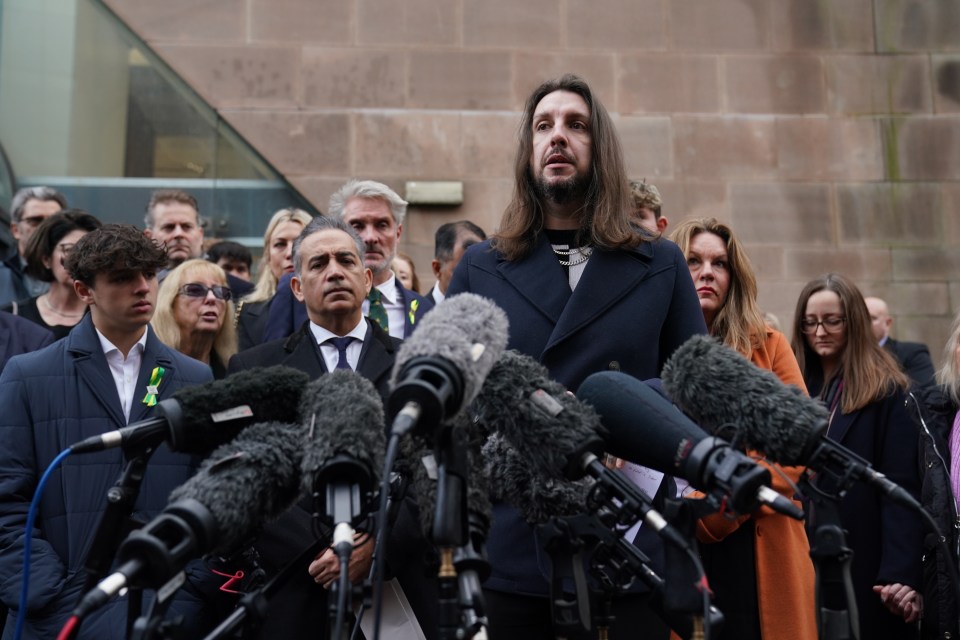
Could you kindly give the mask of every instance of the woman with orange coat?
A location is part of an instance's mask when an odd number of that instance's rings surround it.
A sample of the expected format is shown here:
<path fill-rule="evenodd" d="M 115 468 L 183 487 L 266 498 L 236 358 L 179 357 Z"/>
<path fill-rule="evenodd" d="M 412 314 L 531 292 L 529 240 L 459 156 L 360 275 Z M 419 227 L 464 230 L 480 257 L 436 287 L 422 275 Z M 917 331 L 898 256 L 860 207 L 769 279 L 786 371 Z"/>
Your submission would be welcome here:
<path fill-rule="evenodd" d="M 763 507 L 754 513 L 733 519 L 719 513 L 699 520 L 697 533 L 705 566 L 717 607 L 724 613 L 725 623 L 720 638 L 734 640 L 772 640 L 783 638 L 794 640 L 817 640 L 814 596 L 815 576 L 803 523 Z M 806 391 L 802 375 L 791 347 L 785 336 L 767 325 L 757 303 L 757 283 L 751 264 L 729 226 L 710 217 L 683 221 L 671 235 L 686 257 L 709 332 L 759 367 L 772 371 L 786 384 L 792 384 Z M 803 469 L 794 467 L 783 468 L 759 460 L 771 470 L 772 488 L 791 499 L 795 495 L 794 485 Z M 719 437 L 731 438 L 733 434 L 717 433 Z M 744 571 L 752 563 L 756 571 Z M 761 454 L 750 452 L 753 457 L 761 459 Z"/>

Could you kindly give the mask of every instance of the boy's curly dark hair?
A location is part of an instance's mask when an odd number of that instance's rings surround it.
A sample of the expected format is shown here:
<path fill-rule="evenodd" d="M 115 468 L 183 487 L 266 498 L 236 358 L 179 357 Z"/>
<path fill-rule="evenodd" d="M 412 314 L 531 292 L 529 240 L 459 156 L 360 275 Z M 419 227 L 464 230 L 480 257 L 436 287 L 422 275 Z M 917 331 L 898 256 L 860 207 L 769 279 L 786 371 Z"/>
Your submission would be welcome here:
<path fill-rule="evenodd" d="M 97 273 L 114 272 L 156 273 L 167 265 L 168 259 L 163 247 L 145 235 L 133 225 L 123 224 L 108 224 L 87 234 L 78 241 L 68 255 L 64 266 L 72 277 L 92 287 Z"/>

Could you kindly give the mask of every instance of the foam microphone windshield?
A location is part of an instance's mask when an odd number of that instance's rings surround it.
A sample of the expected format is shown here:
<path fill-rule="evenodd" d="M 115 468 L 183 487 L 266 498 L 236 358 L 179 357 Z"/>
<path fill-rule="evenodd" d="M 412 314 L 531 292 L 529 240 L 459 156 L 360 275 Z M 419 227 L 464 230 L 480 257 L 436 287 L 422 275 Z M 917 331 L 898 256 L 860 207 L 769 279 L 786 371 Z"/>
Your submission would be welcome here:
<path fill-rule="evenodd" d="M 302 452 L 303 430 L 301 426 L 278 423 L 259 423 L 244 430 L 236 439 L 216 449 L 192 478 L 171 493 L 169 505 L 143 528 L 133 531 L 120 546 L 117 555 L 119 569 L 104 579 L 84 596 L 74 613 L 80 618 L 104 604 L 127 586 L 136 586 L 157 589 L 173 580 L 190 559 L 212 552 L 228 555 L 249 540 L 266 521 L 281 514 L 298 496 L 300 483 L 299 460 Z"/>
<path fill-rule="evenodd" d="M 242 431 L 234 440 L 219 447 L 205 460 L 195 475 L 171 493 L 170 501 L 193 499 L 207 506 L 217 523 L 217 537 L 212 551 L 226 553 L 236 548 L 266 521 L 280 515 L 299 496 L 300 480 L 300 462 L 303 455 L 304 428 L 298 424 L 270 422 L 253 425 Z"/>
<path fill-rule="evenodd" d="M 577 480 L 589 474 L 603 486 L 608 507 L 618 512 L 618 517 L 631 523 L 641 518 L 661 536 L 683 549 L 689 544 L 652 506 L 652 500 L 622 474 L 606 469 L 597 457 L 603 454 L 603 438 L 606 432 L 596 411 L 567 391 L 563 385 L 551 379 L 546 368 L 531 357 L 507 350 L 493 368 L 472 406 L 481 427 L 501 434 L 527 458 L 527 463 L 537 469 L 538 476 L 546 480 Z"/>
<path fill-rule="evenodd" d="M 401 412 L 414 411 L 415 415 L 394 424 L 394 430 L 401 433 L 415 427 L 426 430 L 436 429 L 443 421 L 450 418 L 477 395 L 486 376 L 507 345 L 509 329 L 506 314 L 489 299 L 466 293 L 449 298 L 425 315 L 415 332 L 402 345 L 397 356 L 390 383 L 392 391 L 388 401 L 388 414 L 391 420 Z"/>
<path fill-rule="evenodd" d="M 404 457 L 409 467 L 408 471 L 417 500 L 420 519 L 421 529 L 427 537 L 432 537 L 437 501 L 437 461 L 432 447 L 419 438 L 409 436 L 401 441 Z M 487 461 L 482 451 L 484 436 L 479 433 L 472 421 L 465 413 L 461 412 L 454 419 L 451 426 L 465 431 L 467 444 L 468 475 L 465 494 L 469 511 L 489 522 L 491 510 L 490 495 L 491 486 L 487 473 Z"/>
<path fill-rule="evenodd" d="M 603 417 L 603 425 L 608 428 L 607 448 L 611 453 L 645 466 L 681 477 L 705 492 L 715 494 L 735 511 L 741 513 L 752 511 L 763 505 L 798 519 L 803 517 L 802 511 L 790 500 L 770 488 L 771 476 L 767 470 L 723 440 L 711 436 L 691 421 L 665 399 L 643 382 L 621 372 L 603 372 L 589 375 L 578 391 L 578 397 L 594 407 Z"/>
<path fill-rule="evenodd" d="M 748 448 L 762 452 L 773 461 L 790 466 L 805 464 L 827 427 L 827 410 L 818 402 L 808 397 L 798 388 L 785 385 L 771 372 L 757 367 L 736 351 L 707 336 L 694 336 L 675 350 L 665 365 L 662 374 L 664 389 L 675 403 L 705 429 L 727 439 L 734 439 Z"/>
<path fill-rule="evenodd" d="M 308 385 L 301 404 L 301 418 L 307 429 L 307 438 L 302 464 L 303 488 L 323 502 L 333 524 L 348 523 L 365 511 L 364 495 L 372 491 L 379 481 L 385 450 L 385 430 L 382 400 L 372 382 L 353 371 L 339 370 L 323 376 Z"/>
<path fill-rule="evenodd" d="M 582 457 L 587 453 L 601 454 L 603 450 L 603 436 L 605 432 L 598 414 L 567 391 L 563 385 L 551 379 L 548 370 L 533 358 L 511 350 L 503 354 L 490 372 L 473 405 L 479 424 L 487 430 L 501 433 L 517 448 L 530 458 L 531 463 L 540 468 L 571 479 L 583 477 Z"/>
<path fill-rule="evenodd" d="M 717 431 L 730 428 L 740 442 L 780 464 L 806 466 L 843 483 L 852 478 L 870 484 L 889 498 L 912 509 L 922 508 L 910 493 L 872 468 L 865 459 L 825 435 L 828 425 L 828 413 L 820 403 L 808 397 L 797 388 L 785 385 L 771 372 L 758 368 L 734 350 L 708 338 L 696 336 L 679 347 L 664 366 L 663 375 L 664 388 L 684 411 L 707 428 Z"/>
<path fill-rule="evenodd" d="M 282 422 L 297 422 L 296 411 L 303 391 L 310 379 L 306 373 L 287 367 L 275 366 L 245 370 L 225 379 L 179 389 L 172 397 L 158 403 L 154 417 L 121 429 L 94 436 L 70 447 L 73 453 L 91 452 L 120 446 L 126 449 L 144 446 L 156 446 L 166 441 L 172 451 L 206 454 L 219 445 L 235 437 L 242 429 L 255 422 L 275 421 Z"/>
<path fill-rule="evenodd" d="M 520 510 L 522 516 L 528 524 L 539 524 L 547 522 L 554 517 L 570 516 L 585 513 L 587 495 L 592 484 L 589 480 L 571 481 L 564 478 L 545 477 L 500 434 L 492 434 L 483 446 L 482 453 L 493 499 L 508 502 Z"/>

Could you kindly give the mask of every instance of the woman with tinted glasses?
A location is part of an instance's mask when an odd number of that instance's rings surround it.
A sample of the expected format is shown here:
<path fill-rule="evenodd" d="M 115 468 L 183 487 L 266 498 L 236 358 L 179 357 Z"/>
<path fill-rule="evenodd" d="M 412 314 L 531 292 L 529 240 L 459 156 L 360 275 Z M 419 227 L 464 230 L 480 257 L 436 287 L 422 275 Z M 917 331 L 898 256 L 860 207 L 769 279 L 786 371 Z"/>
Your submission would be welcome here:
<path fill-rule="evenodd" d="M 753 514 L 731 519 L 722 513 L 704 518 L 698 524 L 698 537 L 706 570 L 716 597 L 714 602 L 726 616 L 720 636 L 721 640 L 765 640 L 781 638 L 813 640 L 817 637 L 813 599 L 814 573 L 803 523 L 767 509 L 762 509 Z M 724 344 L 736 350 L 756 365 L 772 371 L 785 383 L 805 389 L 801 373 L 785 336 L 767 325 L 758 303 L 756 278 L 749 259 L 729 226 L 712 217 L 682 221 L 670 235 L 685 255 L 709 332 Z M 803 469 L 767 465 L 770 469 L 773 487 L 789 498 L 795 495 L 794 483 Z M 734 440 L 736 433 L 718 432 L 719 437 Z M 753 457 L 761 459 L 763 455 L 750 452 Z M 751 565 L 756 571 L 743 571 Z"/>
<path fill-rule="evenodd" d="M 800 295 L 794 316 L 792 345 L 811 395 L 820 399 L 830 412 L 827 435 L 864 458 L 877 470 L 919 498 L 920 480 L 918 466 L 919 435 L 905 407 L 905 394 L 908 382 L 895 360 L 878 345 L 872 333 L 870 316 L 861 293 L 849 279 L 833 272 L 807 283 Z M 924 531 L 919 516 L 883 498 L 872 488 L 856 482 L 841 500 L 839 510 L 848 548 L 853 549 L 852 578 L 861 638 L 880 639 L 915 638 L 923 600 L 919 594 Z M 835 493 L 837 488 L 824 476 L 816 483 L 822 491 Z M 818 525 L 815 514 L 807 524 L 813 533 Z"/>
<path fill-rule="evenodd" d="M 83 317 L 87 310 L 87 305 L 77 296 L 72 279 L 64 267 L 66 256 L 78 240 L 91 231 L 101 227 L 101 222 L 95 217 L 79 209 L 68 209 L 48 217 L 37 228 L 31 237 L 24 256 L 27 262 L 25 272 L 36 279 L 51 283 L 49 290 L 39 296 L 7 305 L 5 310 L 30 320 L 51 331 L 56 339 L 64 338 Z"/>
<path fill-rule="evenodd" d="M 209 365 L 218 380 L 226 375 L 226 364 L 237 350 L 234 323 L 234 308 L 225 273 L 218 265 L 202 259 L 192 259 L 184 262 L 170 272 L 161 285 L 158 293 L 157 308 L 152 321 L 153 328 L 161 341 L 185 354 Z"/>

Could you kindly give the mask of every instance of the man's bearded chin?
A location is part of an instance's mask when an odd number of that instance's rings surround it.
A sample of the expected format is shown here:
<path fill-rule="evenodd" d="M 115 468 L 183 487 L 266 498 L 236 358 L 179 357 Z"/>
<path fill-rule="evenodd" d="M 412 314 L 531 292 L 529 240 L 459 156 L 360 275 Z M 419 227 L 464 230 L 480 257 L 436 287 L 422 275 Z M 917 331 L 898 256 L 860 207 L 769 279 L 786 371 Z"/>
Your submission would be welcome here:
<path fill-rule="evenodd" d="M 532 185 L 535 193 L 539 199 L 549 201 L 559 205 L 579 202 L 583 200 L 587 192 L 588 182 L 584 177 L 576 175 L 559 181 L 549 182 L 542 175 L 532 179 Z"/>

